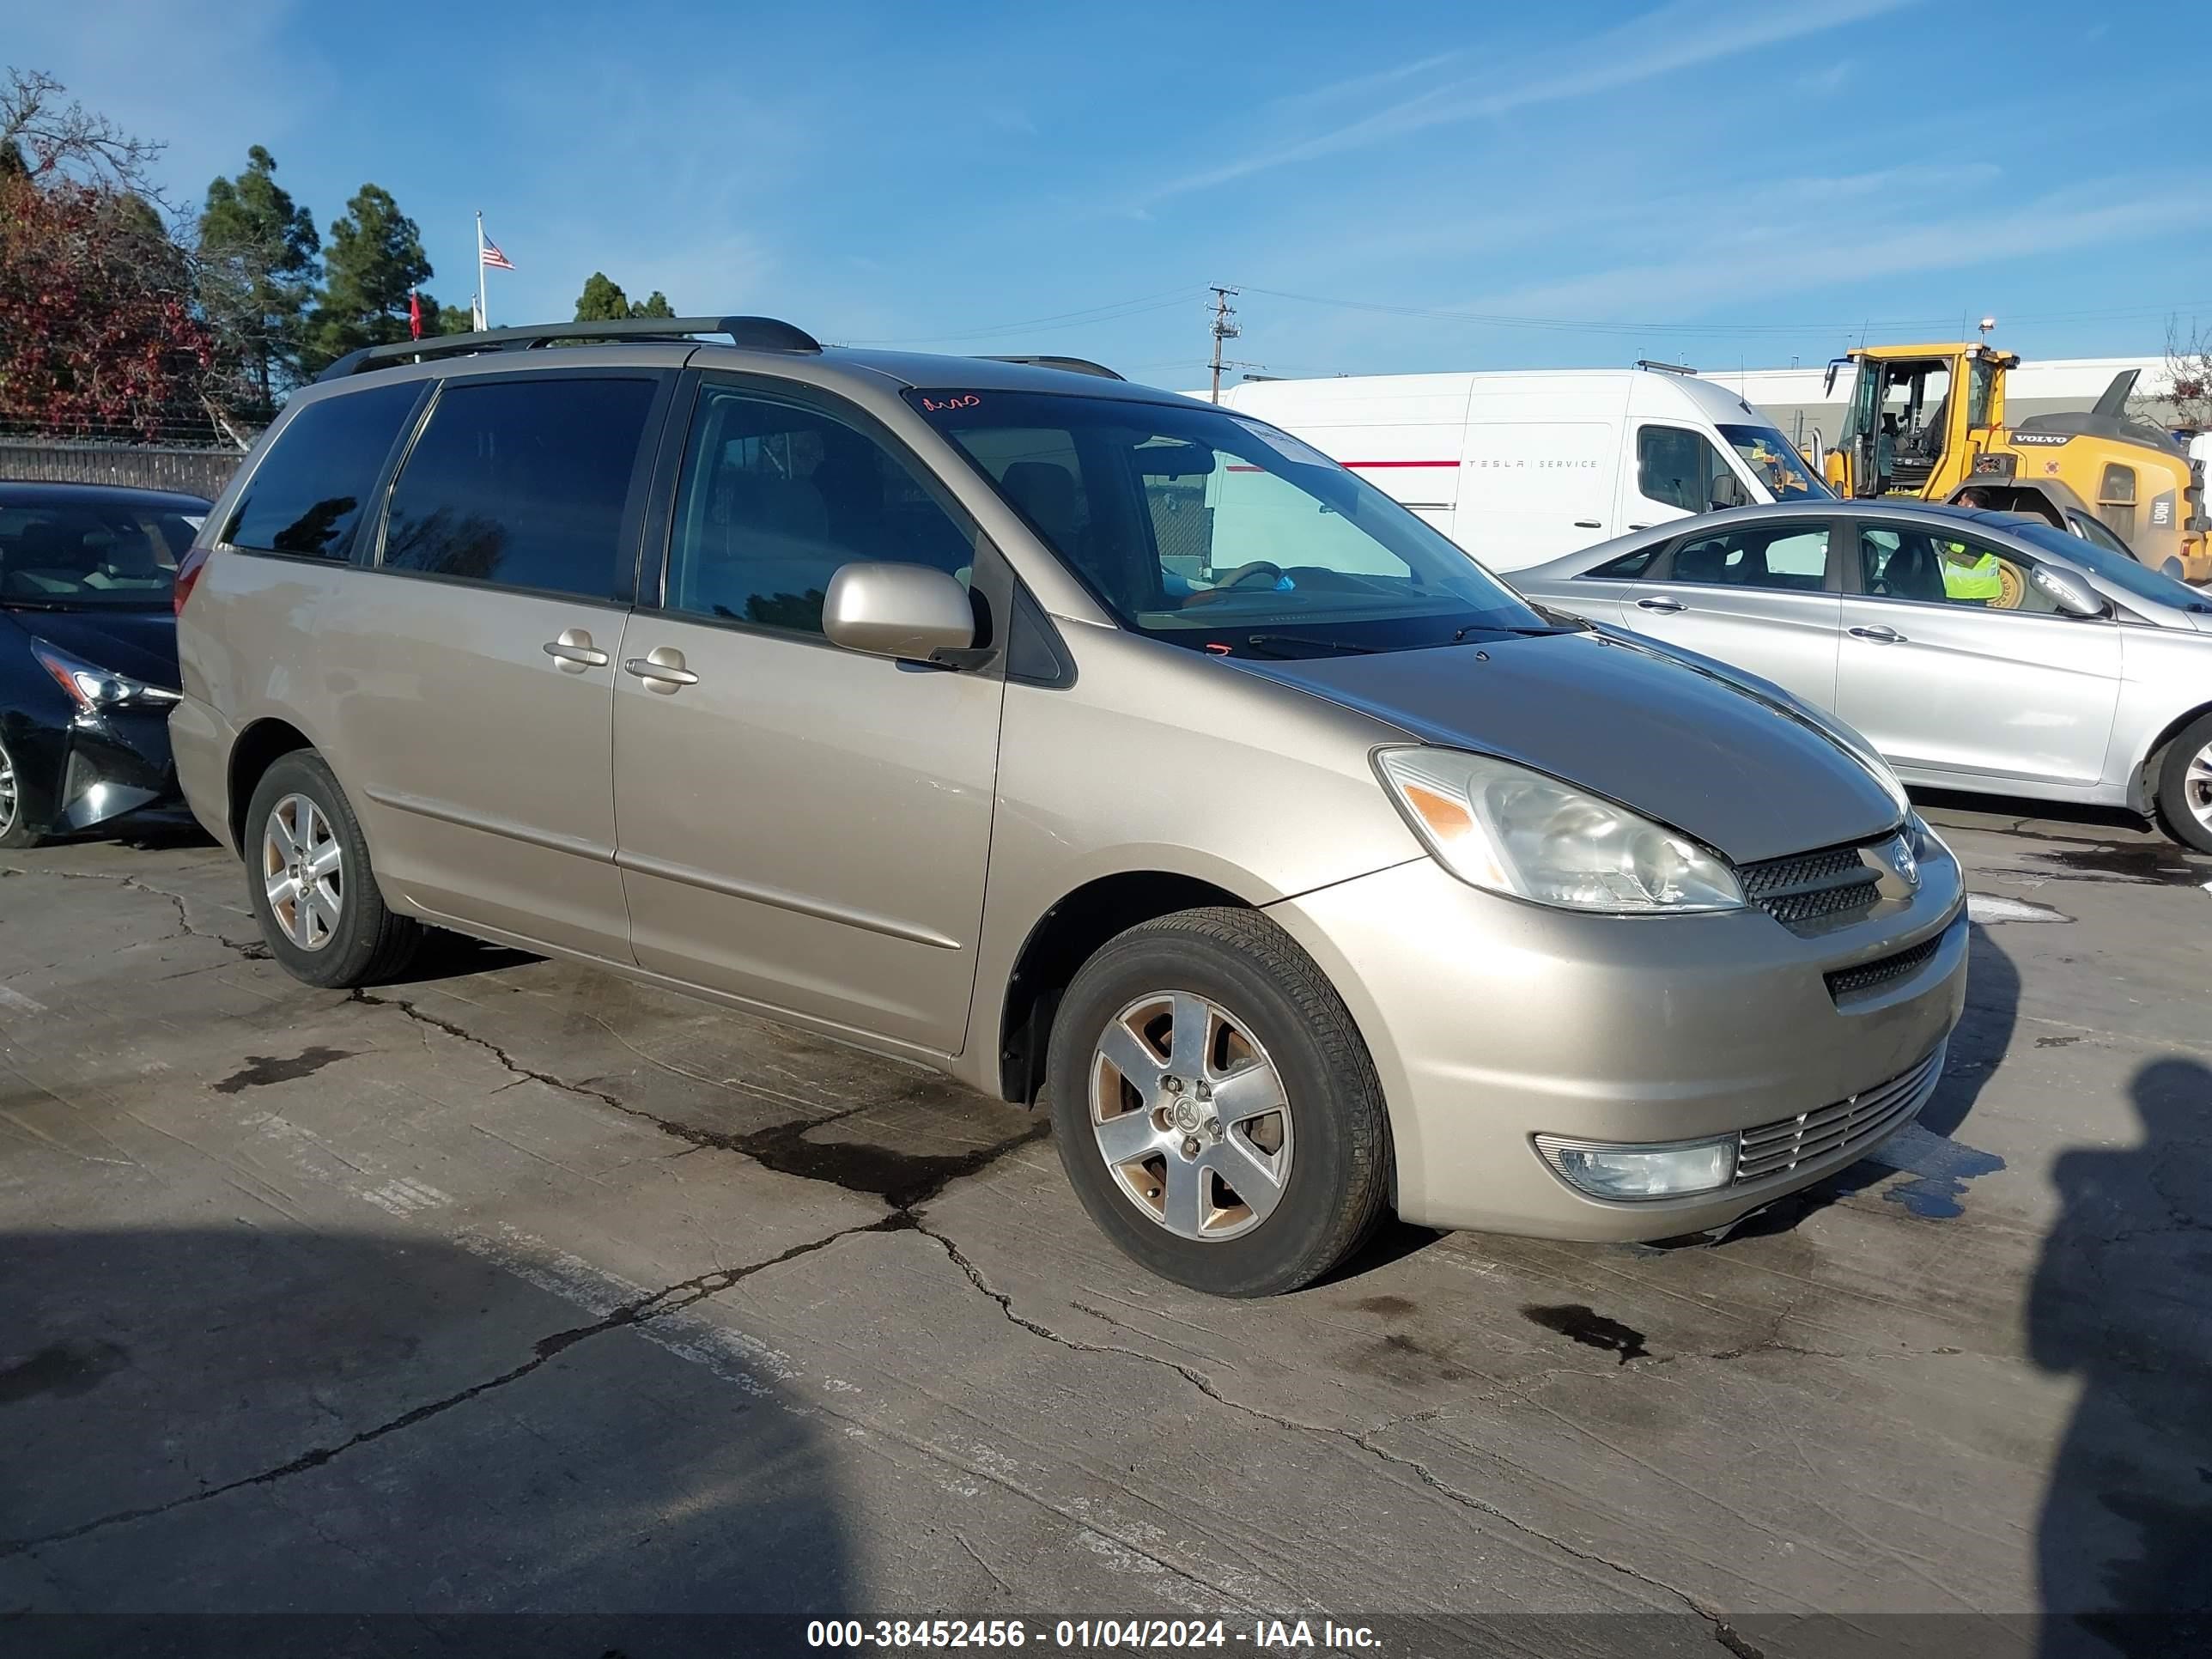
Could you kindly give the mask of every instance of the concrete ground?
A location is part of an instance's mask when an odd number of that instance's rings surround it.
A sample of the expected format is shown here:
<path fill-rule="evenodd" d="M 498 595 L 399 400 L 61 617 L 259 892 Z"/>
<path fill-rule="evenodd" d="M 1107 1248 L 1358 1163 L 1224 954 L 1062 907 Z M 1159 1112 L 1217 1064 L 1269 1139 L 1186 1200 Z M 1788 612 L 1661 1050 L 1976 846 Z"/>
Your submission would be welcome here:
<path fill-rule="evenodd" d="M 1662 1251 L 1395 1231 L 1329 1284 L 1264 1304 L 1214 1302 L 1149 1278 L 1109 1249 L 1079 1211 L 1038 1119 L 908 1069 L 599 974 L 453 941 L 400 983 L 347 996 L 293 982 L 259 949 L 236 865 L 206 846 L 84 843 L 0 856 L 0 1638 L 39 1613 L 789 1613 L 881 1617 L 1229 1616 L 1233 1648 L 1256 1620 L 1481 1613 L 1510 1652 L 1662 1651 L 2022 1650 L 2039 1633 L 2002 1618 L 2038 1609 L 2203 1607 L 2212 1571 L 2212 868 L 2115 819 L 2032 820 L 1941 803 L 1929 813 L 1964 856 L 1977 898 L 1970 1012 L 1923 1123 L 1869 1162 L 1717 1248 Z M 2181 1628 L 2160 1618 L 2040 1636 L 2049 1651 L 2152 1653 Z M 1397 1651 L 1448 1650 L 1445 1636 L 1398 1626 Z"/>

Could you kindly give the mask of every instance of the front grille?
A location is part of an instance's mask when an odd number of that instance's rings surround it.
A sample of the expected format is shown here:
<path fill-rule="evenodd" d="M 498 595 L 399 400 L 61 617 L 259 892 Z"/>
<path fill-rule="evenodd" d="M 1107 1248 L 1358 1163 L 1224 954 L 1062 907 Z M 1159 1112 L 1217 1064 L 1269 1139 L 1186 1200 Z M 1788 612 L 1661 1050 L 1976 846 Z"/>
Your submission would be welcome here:
<path fill-rule="evenodd" d="M 1868 991 L 1911 974 L 1936 954 L 1942 940 L 1940 934 L 1892 955 L 1846 969 L 1828 972 L 1823 975 L 1832 997 L 1838 1000 Z"/>
<path fill-rule="evenodd" d="M 1793 927 L 1846 912 L 1865 912 L 1877 902 L 1880 873 L 1863 860 L 1856 846 L 1843 846 L 1742 866 L 1737 872 L 1747 898 L 1780 922 Z"/>
<path fill-rule="evenodd" d="M 1892 1080 L 1813 1112 L 1743 1131 L 1734 1183 L 1740 1186 L 1757 1182 L 1808 1163 L 1869 1147 L 1914 1116 L 1933 1091 L 1942 1071 L 1945 1048 L 1941 1045 L 1911 1069 Z"/>

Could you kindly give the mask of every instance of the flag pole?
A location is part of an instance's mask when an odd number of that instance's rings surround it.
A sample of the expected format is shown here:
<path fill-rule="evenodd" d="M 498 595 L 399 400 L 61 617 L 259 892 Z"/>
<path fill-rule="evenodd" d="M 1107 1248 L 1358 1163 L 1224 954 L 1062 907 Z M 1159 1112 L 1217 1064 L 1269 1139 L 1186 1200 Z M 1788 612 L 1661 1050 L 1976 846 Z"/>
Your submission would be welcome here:
<path fill-rule="evenodd" d="M 486 294 L 483 258 L 483 236 L 481 210 L 475 214 L 477 242 L 477 326 L 479 331 L 489 329 L 488 297 Z"/>

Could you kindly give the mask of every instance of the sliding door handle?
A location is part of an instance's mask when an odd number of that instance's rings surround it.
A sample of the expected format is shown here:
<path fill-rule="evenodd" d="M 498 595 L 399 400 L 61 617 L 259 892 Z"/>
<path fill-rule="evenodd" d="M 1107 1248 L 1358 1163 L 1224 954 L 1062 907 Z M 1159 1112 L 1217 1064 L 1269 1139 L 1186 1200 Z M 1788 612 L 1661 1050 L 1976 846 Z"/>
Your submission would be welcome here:
<path fill-rule="evenodd" d="M 564 672 L 580 673 L 585 668 L 605 666 L 610 662 L 609 653 L 594 647 L 590 634 L 580 628 L 564 630 L 556 640 L 545 642 L 542 647 L 545 653 L 555 659 Z"/>

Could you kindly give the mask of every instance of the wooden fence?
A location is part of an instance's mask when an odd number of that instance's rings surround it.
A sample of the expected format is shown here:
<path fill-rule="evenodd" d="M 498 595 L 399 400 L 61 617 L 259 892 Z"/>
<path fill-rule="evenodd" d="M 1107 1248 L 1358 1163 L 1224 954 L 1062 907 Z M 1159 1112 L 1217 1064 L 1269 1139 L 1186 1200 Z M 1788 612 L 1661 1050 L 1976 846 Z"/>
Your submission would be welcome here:
<path fill-rule="evenodd" d="M 212 499 L 229 480 L 243 457 L 238 451 L 216 448 L 7 438 L 0 440 L 0 481 L 94 483 L 179 491 Z"/>

